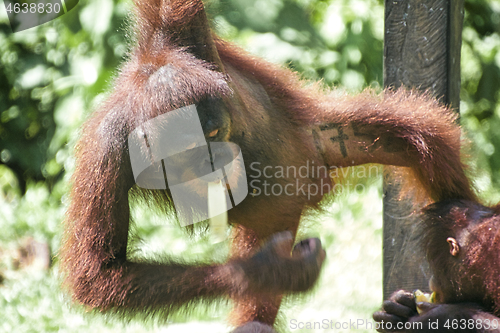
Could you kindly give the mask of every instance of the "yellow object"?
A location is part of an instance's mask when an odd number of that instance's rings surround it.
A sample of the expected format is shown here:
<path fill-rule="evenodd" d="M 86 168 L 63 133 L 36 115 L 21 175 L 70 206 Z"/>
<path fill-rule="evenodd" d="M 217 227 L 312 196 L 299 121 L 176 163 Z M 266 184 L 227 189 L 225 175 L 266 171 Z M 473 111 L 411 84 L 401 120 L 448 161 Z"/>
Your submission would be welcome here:
<path fill-rule="evenodd" d="M 227 204 L 225 187 L 221 181 L 215 182 L 208 183 L 208 212 L 210 217 L 209 222 L 211 232 L 212 236 L 212 241 L 215 243 L 221 242 L 225 240 L 227 236 L 228 223 L 227 210 Z"/>
<path fill-rule="evenodd" d="M 418 303 L 422 302 L 433 303 L 435 302 L 435 292 L 431 293 L 425 293 L 420 290 L 416 290 L 414 293 L 415 300 L 417 311 L 420 315 L 422 312 L 418 306 L 417 302 Z"/>

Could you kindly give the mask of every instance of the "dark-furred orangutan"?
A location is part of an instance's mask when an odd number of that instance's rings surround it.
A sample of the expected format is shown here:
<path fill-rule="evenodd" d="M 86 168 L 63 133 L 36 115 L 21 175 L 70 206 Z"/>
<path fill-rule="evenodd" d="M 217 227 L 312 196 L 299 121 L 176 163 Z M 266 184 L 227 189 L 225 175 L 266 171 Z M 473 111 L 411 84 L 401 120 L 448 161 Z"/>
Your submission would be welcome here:
<path fill-rule="evenodd" d="M 418 316 L 414 293 L 406 291 L 400 291 L 393 294 L 390 299 L 384 302 L 382 310 L 373 314 L 374 318 L 380 325 L 380 332 L 476 332 L 500 332 L 500 205 L 493 207 L 486 207 L 473 201 L 461 200 L 445 200 L 426 207 L 423 212 L 421 226 L 422 233 L 421 246 L 429 263 L 433 275 L 429 284 L 431 289 L 435 294 L 433 303 L 417 303 L 422 313 Z"/>
<path fill-rule="evenodd" d="M 447 198 L 475 200 L 460 161 L 460 130 L 452 113 L 432 98 L 403 90 L 387 91 L 379 95 L 367 90 L 355 96 L 324 90 L 318 85 L 304 86 L 295 73 L 264 61 L 215 36 L 210 29 L 202 2 L 198 0 L 135 0 L 133 43 L 129 56 L 122 66 L 110 94 L 84 126 L 76 151 L 77 165 L 74 175 L 61 255 L 65 281 L 75 300 L 102 311 L 113 310 L 122 313 L 168 313 L 197 301 L 231 298 L 236 303 L 231 319 L 238 332 L 271 332 L 283 293 L 308 291 L 317 279 L 325 254 L 318 239 L 307 239 L 292 247 L 303 208 L 314 207 L 332 186 L 327 169 L 370 163 L 378 163 L 411 168 L 417 181 L 433 201 Z M 158 143 L 162 126 L 149 126 L 150 120 L 195 105 L 206 142 L 212 143 L 214 162 L 205 158 L 186 164 L 176 173 L 177 181 L 193 180 L 198 173 L 199 163 L 215 162 L 219 158 L 230 160 L 238 154 L 237 150 L 216 151 L 216 142 L 230 142 L 239 146 L 246 170 L 260 168 L 323 166 L 322 172 L 308 173 L 307 177 L 288 175 L 282 177 L 259 172 L 248 179 L 244 172 L 232 172 L 225 188 L 234 193 L 240 184 L 267 184 L 289 190 L 286 195 L 265 196 L 262 188 L 254 189 L 227 214 L 232 227 L 230 259 L 225 264 L 191 265 L 167 257 L 164 261 L 132 260 L 129 255 L 130 198 L 141 196 L 161 207 L 172 206 L 172 185 L 164 190 L 138 187 L 131 155 L 130 137 L 134 135 L 144 139 L 143 153 Z M 197 145 L 187 133 L 173 139 L 184 142 L 187 151 Z M 173 165 L 151 158 L 161 175 Z M 193 184 L 191 196 L 204 196 L 203 192 Z M 160 147 L 168 147 L 171 143 L 163 140 Z"/>

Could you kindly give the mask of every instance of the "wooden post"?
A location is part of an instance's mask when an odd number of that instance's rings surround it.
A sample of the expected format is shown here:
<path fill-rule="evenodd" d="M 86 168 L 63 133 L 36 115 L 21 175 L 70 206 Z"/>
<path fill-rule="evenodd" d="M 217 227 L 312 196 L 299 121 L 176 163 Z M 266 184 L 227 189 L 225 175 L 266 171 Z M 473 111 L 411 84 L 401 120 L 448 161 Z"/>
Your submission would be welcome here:
<path fill-rule="evenodd" d="M 460 55 L 464 0 L 385 0 L 384 75 L 384 86 L 389 87 L 405 86 L 417 88 L 424 91 L 428 90 L 458 111 L 460 99 Z M 383 281 L 384 299 L 388 298 L 394 291 L 401 289 L 410 290 L 419 289 L 428 290 L 428 271 L 425 259 L 418 253 L 414 243 L 416 232 L 411 214 L 414 209 L 410 201 L 406 202 L 397 201 L 398 185 L 385 180 L 384 185 L 384 196 L 383 259 Z"/>

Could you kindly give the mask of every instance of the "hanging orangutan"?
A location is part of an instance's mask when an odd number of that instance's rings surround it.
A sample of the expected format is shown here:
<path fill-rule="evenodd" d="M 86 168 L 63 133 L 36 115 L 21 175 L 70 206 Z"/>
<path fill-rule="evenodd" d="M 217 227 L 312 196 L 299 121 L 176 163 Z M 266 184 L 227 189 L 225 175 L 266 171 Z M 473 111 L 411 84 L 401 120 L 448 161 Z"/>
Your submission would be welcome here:
<path fill-rule="evenodd" d="M 210 28 L 201 0 L 135 0 L 132 49 L 121 67 L 110 94 L 84 126 L 76 151 L 77 166 L 74 175 L 61 255 L 61 266 L 68 286 L 75 300 L 102 311 L 113 310 L 122 313 L 167 313 L 198 301 L 231 298 L 236 303 L 231 319 L 238 332 L 271 332 L 284 293 L 308 291 L 317 280 L 325 255 L 319 240 L 315 238 L 294 242 L 301 215 L 305 208 L 315 207 L 333 185 L 329 173 L 332 168 L 375 163 L 411 168 L 417 182 L 433 201 L 446 198 L 475 200 L 460 160 L 460 132 L 455 115 L 429 96 L 403 90 L 386 91 L 378 95 L 368 90 L 354 96 L 325 90 L 318 85 L 305 86 L 293 72 L 260 59 L 217 37 Z M 230 259 L 226 263 L 209 265 L 190 264 L 171 258 L 155 261 L 130 259 L 130 199 L 140 196 L 162 208 L 168 207 L 194 222 L 196 212 L 189 204 L 178 205 L 179 198 L 198 203 L 205 219 L 211 216 L 206 210 L 211 205 L 208 193 L 226 200 L 229 222 L 232 227 Z M 308 172 L 296 173 L 301 167 Z"/>

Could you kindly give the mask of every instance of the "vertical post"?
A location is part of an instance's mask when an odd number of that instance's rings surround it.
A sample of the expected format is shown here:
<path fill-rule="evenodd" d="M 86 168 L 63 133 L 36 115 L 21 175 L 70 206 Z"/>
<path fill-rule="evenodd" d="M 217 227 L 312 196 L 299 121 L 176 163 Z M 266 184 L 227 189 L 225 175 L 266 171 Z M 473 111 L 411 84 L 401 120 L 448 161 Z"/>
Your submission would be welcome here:
<path fill-rule="evenodd" d="M 405 86 L 431 92 L 443 102 L 458 111 L 460 99 L 460 55 L 464 0 L 385 0 L 384 74 L 384 87 L 394 87 Z M 417 233 L 412 222 L 414 209 L 410 201 L 403 202 L 398 200 L 398 184 L 384 179 L 384 188 L 383 267 L 384 300 L 397 290 L 428 289 L 427 265 L 424 258 L 416 251 L 415 238 Z"/>

